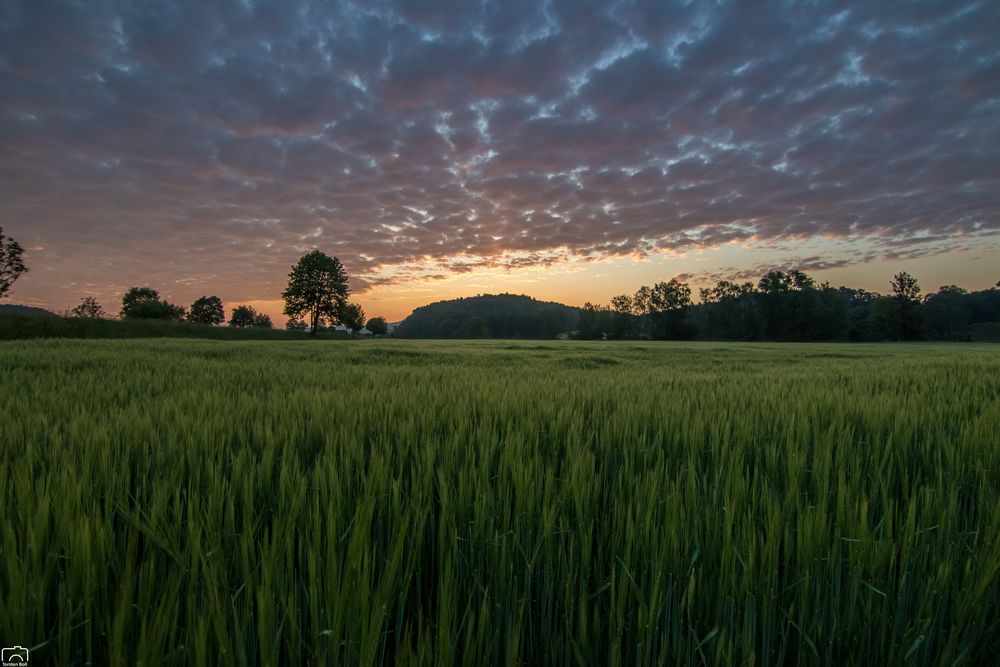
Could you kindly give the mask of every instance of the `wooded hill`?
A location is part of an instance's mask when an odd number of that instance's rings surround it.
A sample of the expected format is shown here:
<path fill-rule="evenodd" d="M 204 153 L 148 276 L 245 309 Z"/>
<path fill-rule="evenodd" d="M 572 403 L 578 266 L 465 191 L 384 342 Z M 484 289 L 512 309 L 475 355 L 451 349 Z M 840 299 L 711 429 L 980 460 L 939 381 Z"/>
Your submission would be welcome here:
<path fill-rule="evenodd" d="M 481 295 L 437 302 L 415 309 L 412 314 L 400 323 L 397 335 L 407 338 L 523 338 L 551 339 L 562 333 L 576 329 L 579 318 L 579 309 L 559 303 L 540 301 L 527 296 L 503 293 L 494 295 Z"/>

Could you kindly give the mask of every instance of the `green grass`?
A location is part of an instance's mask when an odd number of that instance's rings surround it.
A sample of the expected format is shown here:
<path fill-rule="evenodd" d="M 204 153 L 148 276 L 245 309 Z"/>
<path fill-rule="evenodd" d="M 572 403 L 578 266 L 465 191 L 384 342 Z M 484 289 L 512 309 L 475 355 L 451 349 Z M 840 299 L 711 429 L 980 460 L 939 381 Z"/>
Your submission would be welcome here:
<path fill-rule="evenodd" d="M 32 664 L 157 665 L 439 664 L 610 665 L 980 665 L 1000 662 L 1000 348 L 968 345 L 776 345 L 620 343 L 272 342 L 36 340 L 0 343 L 0 564 L 0 641 L 32 647 Z"/>

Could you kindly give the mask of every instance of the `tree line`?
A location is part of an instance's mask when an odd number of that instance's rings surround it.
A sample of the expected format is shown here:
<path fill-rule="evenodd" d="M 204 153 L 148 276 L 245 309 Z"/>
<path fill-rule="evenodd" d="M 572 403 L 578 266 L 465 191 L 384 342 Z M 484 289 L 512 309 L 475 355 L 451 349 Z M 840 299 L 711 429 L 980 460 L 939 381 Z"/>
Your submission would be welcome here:
<path fill-rule="evenodd" d="M 756 283 L 721 280 L 714 287 L 700 289 L 700 303 L 692 303 L 690 285 L 676 279 L 641 287 L 632 295 L 624 294 L 613 297 L 608 305 L 584 304 L 576 336 L 583 339 L 680 339 L 804 341 L 971 340 L 974 327 L 1000 323 L 1000 286 L 972 293 L 951 284 L 923 297 L 916 278 L 905 272 L 897 273 L 890 283 L 890 293 L 885 295 L 860 289 L 819 284 L 805 272 L 771 270 Z"/>
<path fill-rule="evenodd" d="M 282 292 L 285 313 L 289 318 L 285 328 L 295 331 L 309 330 L 314 337 L 321 329 L 342 325 L 354 335 L 366 328 L 375 336 L 387 334 L 388 324 L 382 316 L 367 319 L 363 307 L 348 300 L 350 290 L 348 277 L 339 259 L 315 250 L 303 256 L 291 269 L 287 288 Z M 226 323 L 224 306 L 221 297 L 204 295 L 198 298 L 188 308 L 167 302 L 153 287 L 130 287 L 122 296 L 119 318 L 129 320 L 157 320 L 189 323 L 208 326 L 220 326 Z M 0 299 L 7 296 L 14 282 L 29 270 L 23 260 L 23 248 L 14 240 L 4 236 L 0 227 Z M 249 327 L 274 328 L 270 316 L 247 305 L 233 307 L 228 322 L 229 327 L 245 328 Z M 69 311 L 71 318 L 108 319 L 112 317 L 94 296 L 86 296 L 81 303 Z"/>
<path fill-rule="evenodd" d="M 988 330 L 985 337 L 1000 338 L 1000 282 L 992 289 L 971 292 L 951 284 L 924 296 L 915 278 L 903 271 L 894 275 L 887 295 L 820 282 L 800 270 L 771 270 L 756 283 L 721 280 L 713 287 L 700 289 L 700 303 L 693 303 L 689 284 L 674 279 L 613 297 L 608 305 L 585 304 L 575 319 L 569 307 L 510 295 L 485 296 L 438 303 L 416 309 L 403 325 L 404 335 L 416 337 L 554 337 L 576 321 L 575 337 L 586 339 L 682 339 L 803 341 L 969 340 L 976 329 Z M 282 294 L 288 329 L 316 333 L 323 328 L 342 325 L 355 335 L 365 327 L 375 336 L 387 333 L 388 325 L 382 316 L 366 320 L 361 305 L 350 302 L 348 276 L 339 260 L 314 249 L 292 266 L 287 287 Z M 225 323 L 223 303 L 218 296 L 202 296 L 186 308 L 168 302 L 150 287 L 132 287 L 122 296 L 121 319 L 156 319 L 218 326 Z M 0 231 L 0 299 L 7 296 L 14 281 L 29 270 L 23 260 L 23 248 Z M 269 316 L 243 304 L 232 309 L 228 324 L 233 327 L 273 327 Z M 91 295 L 70 312 L 73 317 L 90 318 L 110 317 Z"/>

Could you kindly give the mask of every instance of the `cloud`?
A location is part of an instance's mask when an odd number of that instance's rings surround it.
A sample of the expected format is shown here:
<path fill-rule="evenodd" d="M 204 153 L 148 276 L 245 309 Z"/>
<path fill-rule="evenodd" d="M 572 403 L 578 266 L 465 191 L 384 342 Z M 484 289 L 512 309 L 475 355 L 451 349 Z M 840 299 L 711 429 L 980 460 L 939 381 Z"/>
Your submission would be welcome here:
<path fill-rule="evenodd" d="M 873 257 L 895 257 L 922 238 L 938 238 L 936 249 L 1000 229 L 1000 6 L 983 2 L 927 3 L 909 6 L 859 2 L 817 5 L 610 2 L 480 2 L 447 7 L 432 2 L 184 1 L 147 6 L 115 0 L 94 3 L 15 0 L 0 7 L 0 198 L 0 225 L 46 251 L 35 256 L 56 285 L 85 282 L 118 288 L 118 281 L 219 281 L 241 298 L 271 298 L 291 261 L 313 246 L 342 257 L 359 290 L 414 276 L 454 276 L 479 268 L 517 268 L 579 258 L 638 256 L 751 240 L 762 246 L 818 237 L 870 240 Z"/>

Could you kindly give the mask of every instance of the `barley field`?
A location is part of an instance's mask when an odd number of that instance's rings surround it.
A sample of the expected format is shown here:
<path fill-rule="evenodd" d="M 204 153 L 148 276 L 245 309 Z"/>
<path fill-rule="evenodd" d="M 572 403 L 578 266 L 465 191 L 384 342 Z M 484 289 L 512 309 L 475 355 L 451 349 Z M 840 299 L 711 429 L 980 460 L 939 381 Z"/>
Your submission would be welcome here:
<path fill-rule="evenodd" d="M 1000 348 L 968 345 L 802 345 L 663 343 L 324 341 L 203 341 L 163 340 L 41 340 L 0 342 L 0 643 L 30 647 L 32 665 L 985 665 L 1000 661 Z"/>

